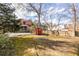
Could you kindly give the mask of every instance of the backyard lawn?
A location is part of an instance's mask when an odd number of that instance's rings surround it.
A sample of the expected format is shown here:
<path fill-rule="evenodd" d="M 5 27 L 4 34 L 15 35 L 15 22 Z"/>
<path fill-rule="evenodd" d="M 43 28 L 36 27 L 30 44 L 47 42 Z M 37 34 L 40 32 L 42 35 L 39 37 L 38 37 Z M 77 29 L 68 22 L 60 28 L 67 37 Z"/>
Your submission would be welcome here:
<path fill-rule="evenodd" d="M 15 52 L 16 50 L 16 55 L 21 56 L 75 56 L 79 55 L 79 45 L 78 47 L 79 43 L 79 39 L 78 41 L 79 38 L 77 37 L 73 38 L 69 37 L 68 38 L 64 37 L 61 37 L 57 36 L 59 37 L 55 36 L 48 36 L 40 35 L 42 36 L 34 35 L 23 35 L 25 36 L 21 36 L 15 37 L 15 41 L 14 39 L 15 43 L 15 50 L 16 48 Z"/>
<path fill-rule="evenodd" d="M 79 8 L 79 4 L 73 3 L 62 3 L 64 4 L 58 3 L 59 4 L 55 3 L 56 4 L 52 3 L 22 3 L 18 4 L 20 3 L 0 3 L 0 56 L 79 56 L 79 10 L 78 12 Z"/>

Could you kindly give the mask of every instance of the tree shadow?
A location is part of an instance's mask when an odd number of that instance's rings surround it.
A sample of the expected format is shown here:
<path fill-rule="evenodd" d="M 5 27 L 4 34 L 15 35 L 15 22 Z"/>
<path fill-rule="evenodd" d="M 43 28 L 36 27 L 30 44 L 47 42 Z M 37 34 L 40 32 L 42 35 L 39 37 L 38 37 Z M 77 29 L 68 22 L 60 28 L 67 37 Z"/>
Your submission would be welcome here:
<path fill-rule="evenodd" d="M 79 44 L 76 44 L 77 52 L 77 56 L 79 56 Z"/>
<path fill-rule="evenodd" d="M 36 44 L 38 48 L 38 45 L 43 46 L 44 51 L 46 47 L 47 48 L 58 51 L 66 53 L 76 53 L 73 51 L 72 50 L 72 49 L 76 47 L 73 43 L 64 41 L 59 41 L 51 40 L 43 38 L 40 38 L 36 39 Z M 65 48 L 65 49 L 64 50 L 64 48 Z M 69 49 L 69 50 L 68 51 L 68 49 Z M 71 49 L 71 50 L 70 50 L 70 49 Z"/>
<path fill-rule="evenodd" d="M 71 42 L 61 41 L 50 40 L 45 38 L 35 38 L 37 39 L 31 38 L 15 38 L 15 43 L 16 55 L 20 55 L 21 56 L 25 54 L 26 55 L 37 55 L 38 57 L 39 53 L 37 52 L 35 52 L 32 54 L 29 49 L 33 49 L 31 48 L 35 49 L 35 51 L 39 49 L 41 53 L 41 50 L 46 50 L 46 48 L 56 51 L 58 51 L 66 53 L 76 53 L 74 51 L 70 50 L 68 52 L 68 49 L 70 49 L 74 47 L 75 47 Z M 65 46 L 65 50 L 64 48 Z M 28 52 L 28 50 L 29 50 L 29 51 Z"/>

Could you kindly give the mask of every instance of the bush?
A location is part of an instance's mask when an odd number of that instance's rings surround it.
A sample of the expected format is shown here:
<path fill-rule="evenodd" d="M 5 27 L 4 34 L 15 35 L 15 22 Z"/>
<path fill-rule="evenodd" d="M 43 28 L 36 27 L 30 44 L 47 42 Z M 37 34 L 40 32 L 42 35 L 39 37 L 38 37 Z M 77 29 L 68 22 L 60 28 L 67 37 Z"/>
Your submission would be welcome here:
<path fill-rule="evenodd" d="M 14 46 L 15 48 L 15 46 L 13 41 L 11 37 L 10 39 L 7 35 L 1 34 L 0 35 L 0 55 L 2 56 L 6 56 L 15 55 L 15 51 L 14 53 L 15 49 Z"/>

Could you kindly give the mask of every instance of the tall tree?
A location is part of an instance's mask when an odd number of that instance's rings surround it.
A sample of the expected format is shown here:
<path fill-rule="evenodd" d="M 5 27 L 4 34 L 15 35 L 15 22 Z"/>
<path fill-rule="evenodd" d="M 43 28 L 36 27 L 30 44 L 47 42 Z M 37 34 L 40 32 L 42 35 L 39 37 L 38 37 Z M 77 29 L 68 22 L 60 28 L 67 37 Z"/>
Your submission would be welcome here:
<path fill-rule="evenodd" d="M 30 6 L 28 7 L 32 9 L 31 10 L 35 12 L 37 14 L 38 20 L 38 25 L 36 26 L 40 27 L 41 23 L 40 21 L 41 15 L 42 4 L 40 3 L 36 5 L 36 6 L 34 4 L 30 3 L 28 5 Z M 38 5 L 38 8 L 36 7 Z"/>
<path fill-rule="evenodd" d="M 73 2 L 72 6 L 73 18 L 73 36 L 75 36 L 76 28 L 76 24 L 77 18 L 76 11 L 76 7 L 74 3 Z"/>
<path fill-rule="evenodd" d="M 40 22 L 41 18 L 42 8 L 42 3 L 29 3 L 25 4 L 18 4 L 17 8 L 21 9 L 23 12 L 23 10 L 27 12 L 25 13 L 27 13 L 28 10 L 28 13 L 34 12 L 35 13 L 37 18 L 38 18 L 38 22 L 37 27 L 40 27 L 41 25 L 41 20 Z M 28 16 L 27 15 L 27 14 L 24 15 Z M 22 8 L 19 8 L 20 7 Z"/>
<path fill-rule="evenodd" d="M 7 32 L 8 31 L 12 31 L 12 30 L 14 27 L 15 20 L 14 22 L 15 18 L 15 14 L 13 13 L 15 9 L 10 5 L 12 4 L 7 3 L 9 4 L 5 3 L 0 3 L 0 25 L 2 30 L 3 28 L 3 33 Z"/>

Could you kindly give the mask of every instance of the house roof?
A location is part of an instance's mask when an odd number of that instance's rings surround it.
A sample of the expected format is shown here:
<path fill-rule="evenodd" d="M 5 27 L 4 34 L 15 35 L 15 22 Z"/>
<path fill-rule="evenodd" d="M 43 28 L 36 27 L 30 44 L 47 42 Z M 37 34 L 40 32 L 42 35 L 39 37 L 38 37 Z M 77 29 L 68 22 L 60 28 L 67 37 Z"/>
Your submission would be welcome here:
<path fill-rule="evenodd" d="M 32 21 L 30 20 L 23 19 L 19 19 L 21 24 L 21 25 L 25 25 L 32 26 Z"/>

